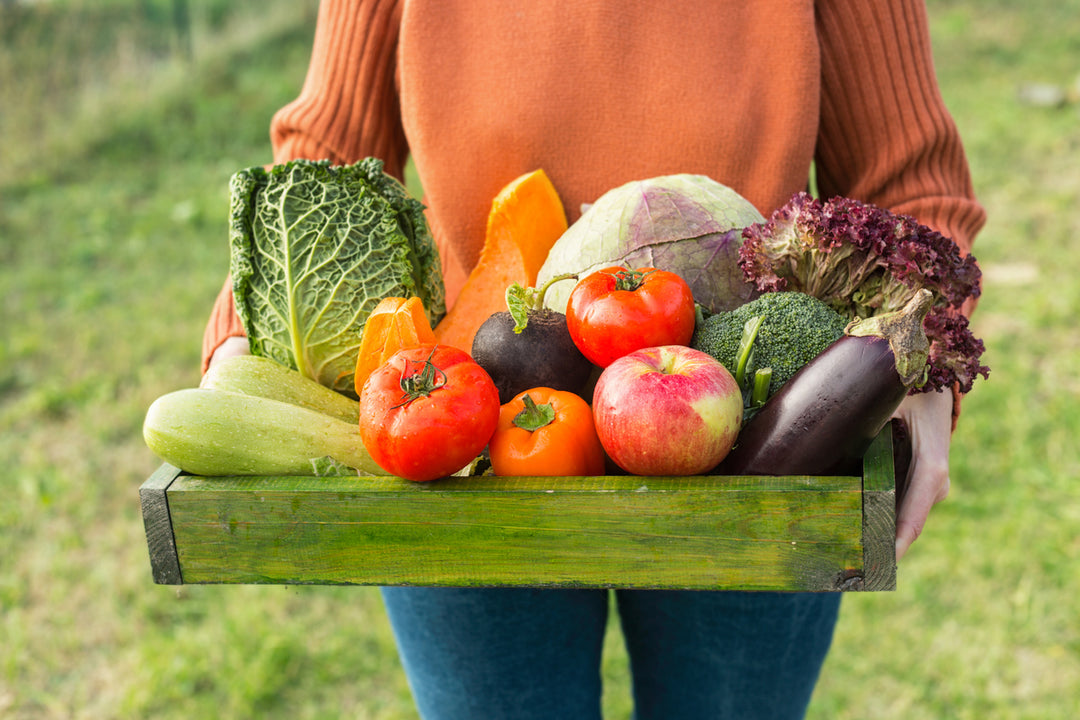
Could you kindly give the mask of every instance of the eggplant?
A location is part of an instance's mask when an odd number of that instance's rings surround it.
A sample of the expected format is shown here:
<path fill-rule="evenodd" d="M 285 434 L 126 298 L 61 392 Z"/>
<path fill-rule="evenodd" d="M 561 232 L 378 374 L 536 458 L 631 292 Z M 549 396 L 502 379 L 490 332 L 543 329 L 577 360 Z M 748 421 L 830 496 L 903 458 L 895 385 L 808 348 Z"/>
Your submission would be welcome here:
<path fill-rule="evenodd" d="M 922 324 L 934 301 L 931 291 L 922 288 L 901 310 L 851 322 L 840 338 L 798 372 L 744 425 L 732 450 L 715 471 L 724 475 L 811 475 L 858 474 L 860 460 L 874 438 L 883 429 L 909 390 L 926 377 L 929 343 Z"/>

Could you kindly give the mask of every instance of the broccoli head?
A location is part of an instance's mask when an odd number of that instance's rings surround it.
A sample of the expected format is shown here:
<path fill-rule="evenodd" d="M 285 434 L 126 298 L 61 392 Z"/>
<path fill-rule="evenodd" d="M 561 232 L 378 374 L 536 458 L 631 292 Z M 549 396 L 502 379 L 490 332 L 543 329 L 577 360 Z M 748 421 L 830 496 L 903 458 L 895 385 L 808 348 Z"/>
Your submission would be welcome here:
<path fill-rule="evenodd" d="M 764 293 L 756 299 L 729 311 L 711 315 L 698 324 L 691 345 L 718 359 L 740 382 L 749 405 L 755 376 L 758 370 L 771 369 L 767 397 L 771 397 L 802 367 L 842 336 L 848 320 L 823 302 L 808 294 L 791 290 Z"/>

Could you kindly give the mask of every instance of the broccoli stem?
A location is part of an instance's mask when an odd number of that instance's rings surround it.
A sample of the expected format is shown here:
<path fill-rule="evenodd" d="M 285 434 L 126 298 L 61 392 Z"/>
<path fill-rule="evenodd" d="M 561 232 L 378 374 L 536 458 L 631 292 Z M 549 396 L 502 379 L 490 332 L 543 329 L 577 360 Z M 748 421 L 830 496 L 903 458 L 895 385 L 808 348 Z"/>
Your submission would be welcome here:
<path fill-rule="evenodd" d="M 753 354 L 753 346 L 760 328 L 764 320 L 764 315 L 752 317 L 745 322 L 736 356 L 737 360 L 736 365 L 735 379 L 739 387 L 745 388 L 746 371 Z"/>
<path fill-rule="evenodd" d="M 756 370 L 754 377 L 753 384 L 750 396 L 750 407 L 755 408 L 764 405 L 769 396 L 769 389 L 772 377 L 772 372 L 771 368 L 764 368 Z"/>

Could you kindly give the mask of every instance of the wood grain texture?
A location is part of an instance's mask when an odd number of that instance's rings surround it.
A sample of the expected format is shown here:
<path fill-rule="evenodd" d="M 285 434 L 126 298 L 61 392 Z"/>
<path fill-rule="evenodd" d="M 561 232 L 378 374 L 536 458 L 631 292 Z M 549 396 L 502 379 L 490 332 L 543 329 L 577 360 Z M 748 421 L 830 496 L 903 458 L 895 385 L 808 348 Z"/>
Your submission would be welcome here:
<path fill-rule="evenodd" d="M 140 501 L 147 540 L 152 574 L 154 581 L 159 584 L 181 584 L 183 580 L 181 574 L 168 503 L 167 492 L 169 487 L 180 474 L 179 468 L 164 464 L 140 486 Z"/>
<path fill-rule="evenodd" d="M 705 588 L 832 590 L 837 578 L 862 566 L 861 478 L 742 478 L 734 477 L 644 478 L 640 477 L 463 479 L 422 486 L 391 478 L 301 478 L 219 479 L 180 477 L 169 490 L 169 502 L 185 582 L 292 583 L 341 583 L 393 585 Z"/>
<path fill-rule="evenodd" d="M 895 498 L 895 483 L 893 459 L 893 441 L 891 429 L 888 425 L 885 432 L 880 433 L 864 456 L 863 501 L 864 570 L 861 590 L 874 591 L 896 590 L 895 520 L 896 509 Z"/>

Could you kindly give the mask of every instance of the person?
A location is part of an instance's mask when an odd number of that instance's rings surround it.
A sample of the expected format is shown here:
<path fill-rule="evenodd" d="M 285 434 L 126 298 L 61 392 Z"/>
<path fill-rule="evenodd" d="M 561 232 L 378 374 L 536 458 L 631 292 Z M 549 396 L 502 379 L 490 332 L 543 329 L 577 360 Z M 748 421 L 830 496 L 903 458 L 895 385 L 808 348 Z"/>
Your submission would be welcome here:
<path fill-rule="evenodd" d="M 419 176 L 451 303 L 478 257 L 491 200 L 502 186 L 521 174 L 541 167 L 553 181 L 573 223 L 582 206 L 624 182 L 673 173 L 702 173 L 739 191 L 767 216 L 815 177 L 821 196 L 845 195 L 912 216 L 953 239 L 967 253 L 984 220 L 957 130 L 940 96 L 933 66 L 926 9 L 920 0 L 699 0 L 663 4 L 645 0 L 508 0 L 449 3 L 438 0 L 324 0 L 320 6 L 309 71 L 298 98 L 276 113 L 270 126 L 274 161 L 327 158 L 342 164 L 375 155 L 400 179 L 410 155 Z M 630 662 L 636 718 L 795 718 L 804 716 L 832 638 L 840 603 L 838 594 L 434 588 L 383 588 L 383 597 L 418 710 L 423 718 L 600 718 L 600 653 L 610 604 L 617 606 Z M 911 432 L 913 459 L 897 523 L 896 554 L 901 559 L 921 531 L 932 507 L 949 493 L 948 453 L 959 405 L 956 393 L 926 393 L 908 397 L 897 412 Z M 204 340 L 204 365 L 246 349 L 227 281 L 215 304 Z"/>

